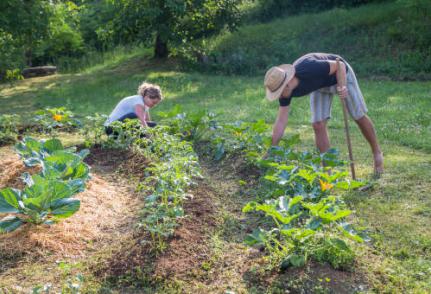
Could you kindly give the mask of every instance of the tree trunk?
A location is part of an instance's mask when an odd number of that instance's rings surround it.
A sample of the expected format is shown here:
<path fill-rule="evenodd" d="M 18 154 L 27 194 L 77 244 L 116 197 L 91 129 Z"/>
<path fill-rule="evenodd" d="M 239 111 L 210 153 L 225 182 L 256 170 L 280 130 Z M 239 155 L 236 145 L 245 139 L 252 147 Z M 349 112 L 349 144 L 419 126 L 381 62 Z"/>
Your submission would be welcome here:
<path fill-rule="evenodd" d="M 160 35 L 161 34 L 157 34 L 156 38 L 154 56 L 157 58 L 164 58 L 168 57 L 169 52 L 167 42 L 163 40 L 162 39 Z"/>

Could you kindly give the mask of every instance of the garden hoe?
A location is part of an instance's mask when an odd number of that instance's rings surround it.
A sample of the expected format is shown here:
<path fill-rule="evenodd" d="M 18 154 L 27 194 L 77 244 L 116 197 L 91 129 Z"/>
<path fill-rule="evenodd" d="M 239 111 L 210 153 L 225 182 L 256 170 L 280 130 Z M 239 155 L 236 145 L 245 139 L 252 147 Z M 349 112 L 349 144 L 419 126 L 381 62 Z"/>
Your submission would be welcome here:
<path fill-rule="evenodd" d="M 344 118 L 344 122 L 346 138 L 349 154 L 350 163 L 351 171 L 351 175 L 353 180 L 356 180 L 355 170 L 353 156 L 352 148 L 351 143 L 349 131 L 348 118 L 347 108 L 346 101 L 349 98 L 344 99 L 340 97 L 341 102 L 343 110 Z M 343 77 L 340 69 L 341 67 L 339 58 L 336 59 L 337 65 L 337 80 L 338 84 L 337 86 L 341 88 L 346 86 L 346 78 L 345 76 Z"/>

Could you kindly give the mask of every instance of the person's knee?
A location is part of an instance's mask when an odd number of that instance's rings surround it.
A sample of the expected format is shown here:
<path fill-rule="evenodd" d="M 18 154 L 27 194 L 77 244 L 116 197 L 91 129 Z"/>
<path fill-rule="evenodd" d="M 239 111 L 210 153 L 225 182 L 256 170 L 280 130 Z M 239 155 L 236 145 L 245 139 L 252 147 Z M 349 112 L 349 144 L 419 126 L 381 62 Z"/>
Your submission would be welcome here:
<path fill-rule="evenodd" d="M 315 132 L 322 132 L 326 130 L 326 121 L 320 121 L 312 123 L 312 126 Z"/>
<path fill-rule="evenodd" d="M 360 122 L 368 119 L 367 115 L 366 114 L 363 114 L 359 115 L 355 117 L 352 118 L 357 122 Z"/>

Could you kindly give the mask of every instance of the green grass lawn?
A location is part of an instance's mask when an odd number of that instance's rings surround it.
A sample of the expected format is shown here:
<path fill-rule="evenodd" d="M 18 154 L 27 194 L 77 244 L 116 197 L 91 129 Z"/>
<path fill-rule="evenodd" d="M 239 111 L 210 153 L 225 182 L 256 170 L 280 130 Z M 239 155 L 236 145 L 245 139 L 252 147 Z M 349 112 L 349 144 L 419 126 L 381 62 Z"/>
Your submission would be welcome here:
<path fill-rule="evenodd" d="M 363 251 L 360 264 L 367 269 L 369 279 L 377 291 L 425 293 L 431 288 L 431 181 L 431 99 L 431 82 L 399 82 L 366 80 L 359 75 L 359 81 L 366 99 L 370 116 L 374 122 L 385 157 L 386 172 L 371 191 L 350 193 L 345 197 L 356 212 L 357 222 L 369 227 L 373 238 L 372 244 Z M 219 114 L 219 120 L 228 121 L 242 120 L 251 121 L 264 118 L 269 124 L 274 121 L 278 108 L 277 103 L 269 103 L 264 98 L 263 77 L 221 76 L 182 71 L 173 61 L 163 63 L 135 56 L 123 63 L 114 63 L 79 74 L 69 74 L 38 78 L 18 82 L 12 87 L 5 85 L 0 86 L 0 114 L 16 113 L 29 117 L 34 110 L 45 107 L 65 106 L 82 116 L 91 115 L 97 112 L 108 114 L 122 97 L 135 94 L 139 83 L 144 80 L 159 84 L 162 88 L 166 99 L 151 112 L 157 121 L 157 110 L 165 111 L 179 103 L 186 112 L 205 108 Z M 314 149 L 313 135 L 309 120 L 310 115 L 308 97 L 293 100 L 287 135 L 300 134 L 302 139 L 301 148 Z M 368 178 L 373 169 L 369 148 L 355 125 L 351 122 L 351 130 L 357 169 L 360 178 Z M 347 158 L 347 149 L 345 145 L 342 114 L 336 97 L 329 129 L 333 146 L 341 150 L 343 157 Z"/>

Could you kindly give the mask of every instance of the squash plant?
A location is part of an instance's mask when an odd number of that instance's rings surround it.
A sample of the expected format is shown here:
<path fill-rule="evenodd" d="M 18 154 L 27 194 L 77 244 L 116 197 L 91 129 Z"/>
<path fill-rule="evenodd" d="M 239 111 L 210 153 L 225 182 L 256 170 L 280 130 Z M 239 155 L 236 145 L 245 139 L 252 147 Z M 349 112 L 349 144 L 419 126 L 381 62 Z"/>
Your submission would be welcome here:
<path fill-rule="evenodd" d="M 214 128 L 216 123 L 215 119 L 216 115 L 214 113 L 204 110 L 191 112 L 187 113 L 182 111 L 182 106 L 177 104 L 174 108 L 167 112 L 157 112 L 158 116 L 162 118 L 161 122 L 169 126 L 168 130 L 170 134 L 175 134 L 179 136 L 184 139 L 191 141 L 196 141 L 201 139 L 210 129 Z"/>
<path fill-rule="evenodd" d="M 257 161 L 257 165 L 266 171 L 263 177 L 262 194 L 257 201 L 250 202 L 244 207 L 243 212 L 260 212 L 270 219 L 265 228 L 259 228 L 245 240 L 247 244 L 264 246 L 272 260 L 283 267 L 292 266 L 302 266 L 315 252 L 319 252 L 319 260 L 330 258 L 330 263 L 339 266 L 345 266 L 332 255 L 322 254 L 329 252 L 339 252 L 345 262 L 351 262 L 353 258 L 353 252 L 345 239 L 350 239 L 362 243 L 364 239 L 345 219 L 353 212 L 347 208 L 341 197 L 332 195 L 335 189 L 349 189 L 364 184 L 359 182 L 346 180 L 347 172 L 335 168 L 344 162 L 337 159 L 337 151 L 331 150 L 326 154 L 315 154 L 307 152 L 299 152 L 289 148 L 276 147 L 270 150 L 268 159 Z M 331 166 L 331 175 L 326 171 Z M 332 246 L 329 251 L 328 246 Z"/>
<path fill-rule="evenodd" d="M 71 111 L 62 106 L 57 108 L 48 108 L 35 111 L 35 116 L 33 119 L 34 122 L 41 127 L 44 132 L 50 133 L 56 129 L 60 129 L 71 130 L 81 126 L 81 122 L 75 118 L 75 114 Z"/>

